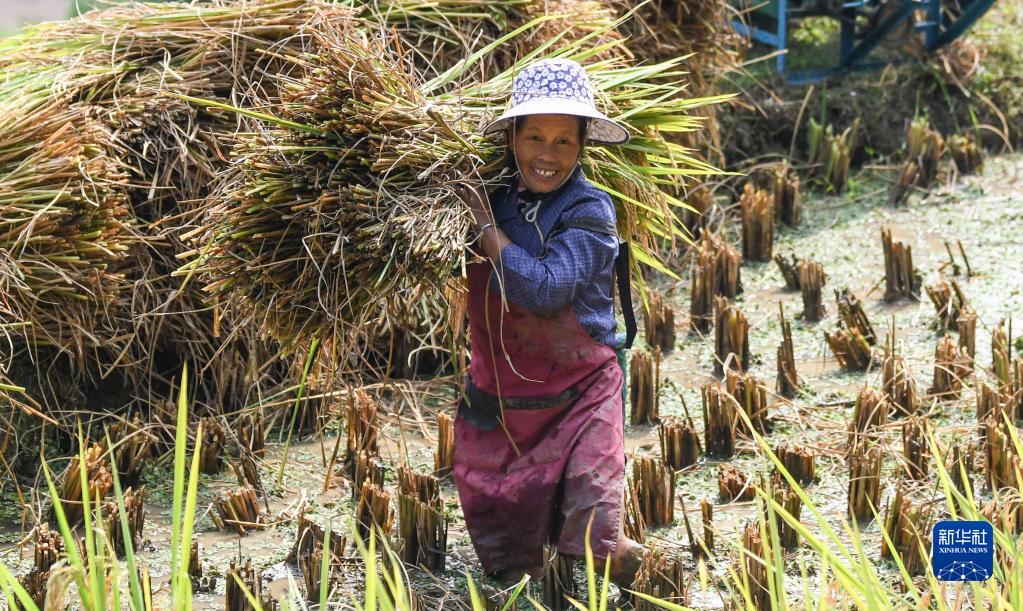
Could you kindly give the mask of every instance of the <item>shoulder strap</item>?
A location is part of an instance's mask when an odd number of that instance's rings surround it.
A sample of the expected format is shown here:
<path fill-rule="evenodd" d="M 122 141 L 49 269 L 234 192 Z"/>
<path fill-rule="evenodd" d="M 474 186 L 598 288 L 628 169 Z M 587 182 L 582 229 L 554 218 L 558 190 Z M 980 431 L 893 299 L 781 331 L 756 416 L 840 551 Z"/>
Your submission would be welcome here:
<path fill-rule="evenodd" d="M 637 323 L 632 305 L 631 282 L 630 247 L 628 242 L 619 239 L 619 251 L 614 263 L 616 282 L 626 329 L 626 338 L 624 348 L 631 348 L 638 331 Z M 552 229 L 551 236 L 560 231 L 568 229 L 582 229 L 612 236 L 618 238 L 617 225 L 609 220 L 597 217 L 578 217 L 558 222 Z M 543 253 L 546 254 L 546 241 L 543 247 Z"/>

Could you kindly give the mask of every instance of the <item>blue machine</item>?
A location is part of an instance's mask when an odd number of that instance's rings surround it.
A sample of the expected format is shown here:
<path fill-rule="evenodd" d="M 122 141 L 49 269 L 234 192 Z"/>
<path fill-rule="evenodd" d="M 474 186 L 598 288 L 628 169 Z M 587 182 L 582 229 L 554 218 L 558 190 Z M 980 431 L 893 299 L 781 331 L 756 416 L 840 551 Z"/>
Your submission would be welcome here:
<path fill-rule="evenodd" d="M 893 36 L 918 37 L 922 52 L 932 52 L 956 39 L 992 7 L 995 0 L 770 0 L 759 2 L 755 0 L 739 0 L 740 7 L 747 8 L 747 23 L 734 19 L 733 26 L 738 32 L 779 51 L 776 59 L 777 71 L 792 83 L 814 82 L 835 74 L 880 66 L 888 62 L 868 61 L 868 55 Z M 836 19 L 840 25 L 839 64 L 790 74 L 786 72 L 790 22 L 810 16 L 824 16 Z"/>

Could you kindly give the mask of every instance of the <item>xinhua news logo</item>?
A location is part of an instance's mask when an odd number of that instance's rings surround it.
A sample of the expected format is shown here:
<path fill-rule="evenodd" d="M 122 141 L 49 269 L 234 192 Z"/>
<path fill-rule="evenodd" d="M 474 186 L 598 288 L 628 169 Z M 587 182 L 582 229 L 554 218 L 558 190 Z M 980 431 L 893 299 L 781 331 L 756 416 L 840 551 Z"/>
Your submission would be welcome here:
<path fill-rule="evenodd" d="M 992 525 L 985 521 L 941 521 L 934 526 L 932 541 L 932 570 L 937 579 L 941 581 L 985 581 L 993 576 L 994 539 Z"/>

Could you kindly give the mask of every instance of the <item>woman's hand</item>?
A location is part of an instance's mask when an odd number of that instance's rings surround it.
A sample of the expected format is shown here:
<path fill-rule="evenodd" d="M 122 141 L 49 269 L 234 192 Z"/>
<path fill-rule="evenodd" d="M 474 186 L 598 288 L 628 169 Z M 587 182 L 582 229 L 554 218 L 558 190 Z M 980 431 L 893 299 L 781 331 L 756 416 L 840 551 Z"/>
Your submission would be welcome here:
<path fill-rule="evenodd" d="M 464 202 L 471 212 L 477 230 L 487 224 L 494 222 L 493 215 L 486 190 L 484 188 L 478 176 L 474 176 L 469 182 L 458 184 L 455 188 L 456 195 Z"/>

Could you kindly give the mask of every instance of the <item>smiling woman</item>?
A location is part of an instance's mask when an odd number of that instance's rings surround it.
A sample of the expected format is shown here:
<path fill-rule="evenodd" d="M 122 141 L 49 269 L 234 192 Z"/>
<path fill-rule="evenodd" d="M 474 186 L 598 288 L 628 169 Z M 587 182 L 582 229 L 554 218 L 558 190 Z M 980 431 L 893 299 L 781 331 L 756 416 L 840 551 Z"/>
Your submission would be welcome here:
<path fill-rule="evenodd" d="M 583 556 L 588 523 L 592 523 L 589 542 L 597 559 L 611 557 L 611 575 L 618 583 L 630 586 L 643 548 L 622 534 L 622 503 L 624 464 L 622 405 L 623 374 L 616 357 L 617 337 L 612 298 L 613 271 L 619 247 L 614 206 L 608 196 L 584 178 L 579 162 L 585 142 L 617 145 L 629 140 L 628 132 L 596 110 L 590 81 L 581 65 L 562 59 L 542 61 L 523 70 L 515 80 L 509 109 L 484 132 L 504 135 L 510 146 L 511 181 L 489 194 L 479 186 L 459 193 L 473 214 L 479 236 L 477 262 L 469 267 L 469 317 L 472 358 L 455 425 L 455 477 L 469 533 L 483 568 L 502 579 L 517 580 L 524 572 L 540 576 L 543 544 L 554 541 L 562 554 Z"/>

